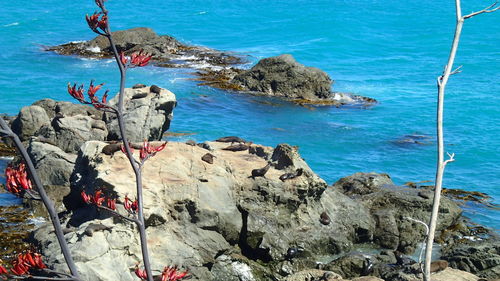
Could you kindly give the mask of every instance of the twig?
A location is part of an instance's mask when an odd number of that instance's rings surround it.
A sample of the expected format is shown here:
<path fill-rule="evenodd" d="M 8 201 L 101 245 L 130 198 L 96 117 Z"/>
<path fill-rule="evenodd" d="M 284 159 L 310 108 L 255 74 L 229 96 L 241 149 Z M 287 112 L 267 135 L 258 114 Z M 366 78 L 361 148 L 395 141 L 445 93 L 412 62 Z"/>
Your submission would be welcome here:
<path fill-rule="evenodd" d="M 450 159 L 448 159 L 445 161 L 444 161 L 443 165 L 447 165 L 448 163 L 456 161 L 455 160 L 454 158 L 455 154 L 456 153 L 449 154 L 451 153 L 447 153 L 447 154 L 449 158 Z"/>
<path fill-rule="evenodd" d="M 463 66 L 461 65 L 454 70 L 450 72 L 450 75 L 454 75 L 455 74 L 460 73 Z"/>
<path fill-rule="evenodd" d="M 498 3 L 499 2 L 494 2 L 494 3 L 487 7 L 482 10 L 475 12 L 474 12 L 463 17 L 464 20 L 480 14 L 485 13 L 490 13 L 496 11 L 500 9 L 500 6 L 493 9 L 492 8 L 496 6 Z"/>
<path fill-rule="evenodd" d="M 420 220 L 414 219 L 410 217 L 403 217 L 406 219 L 424 225 L 425 229 L 426 229 L 426 233 L 424 239 L 425 242 L 425 238 L 428 236 L 429 232 L 429 226 L 424 222 Z M 421 267 L 422 271 L 423 271 L 422 257 L 424 252 L 425 246 L 424 248 L 424 245 L 421 248 L 421 250 L 419 256 L 419 261 L 418 261 Z M 424 244 L 426 243 L 422 243 Z"/>

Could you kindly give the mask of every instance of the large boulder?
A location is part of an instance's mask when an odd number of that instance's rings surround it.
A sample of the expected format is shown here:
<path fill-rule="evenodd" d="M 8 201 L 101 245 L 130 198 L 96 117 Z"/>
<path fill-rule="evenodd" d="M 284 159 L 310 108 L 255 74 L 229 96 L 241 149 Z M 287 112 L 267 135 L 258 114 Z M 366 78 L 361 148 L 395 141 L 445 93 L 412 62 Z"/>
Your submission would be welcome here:
<path fill-rule="evenodd" d="M 41 127 L 50 123 L 50 119 L 45 110 L 41 107 L 36 105 L 26 106 L 22 108 L 14 121 L 13 121 L 11 126 L 14 133 L 16 133 L 22 141 L 26 141 L 32 136 L 38 133 Z"/>
<path fill-rule="evenodd" d="M 314 100 L 331 98 L 333 94 L 331 88 L 333 82 L 325 72 L 317 68 L 311 67 L 307 67 L 299 63 L 290 54 L 285 54 L 279 56 L 262 59 L 253 67 L 249 70 L 235 76 L 233 81 L 240 84 L 246 89 L 268 95 L 295 99 Z"/>
<path fill-rule="evenodd" d="M 130 88 L 125 89 L 124 96 L 124 118 L 126 129 L 126 134 L 129 141 L 138 142 L 145 140 L 153 141 L 154 140 L 161 140 L 164 132 L 169 128 L 173 115 L 173 110 L 176 105 L 176 98 L 174 94 L 166 89 L 162 89 L 156 86 L 150 86 L 152 87 Z M 120 140 L 121 138 L 117 116 L 113 113 L 106 113 L 105 118 L 109 131 L 108 140 Z M 114 98 L 109 101 L 109 105 L 118 107 L 118 94 Z"/>
<path fill-rule="evenodd" d="M 40 177 L 43 185 L 66 185 L 70 182 L 70 177 L 73 172 L 73 170 L 77 156 L 74 154 L 67 153 L 58 147 L 47 143 L 32 141 L 28 148 L 28 152 Z"/>
<path fill-rule="evenodd" d="M 105 124 L 102 120 L 102 113 L 94 108 L 84 105 L 80 105 L 67 102 L 61 102 L 48 99 L 44 99 L 36 102 L 32 106 L 23 107 L 12 125 L 13 131 L 21 137 L 21 140 L 26 141 L 32 138 L 39 141 L 51 144 L 58 147 L 68 153 L 76 153 L 81 145 L 89 140 L 105 140 L 107 136 L 107 129 Z"/>

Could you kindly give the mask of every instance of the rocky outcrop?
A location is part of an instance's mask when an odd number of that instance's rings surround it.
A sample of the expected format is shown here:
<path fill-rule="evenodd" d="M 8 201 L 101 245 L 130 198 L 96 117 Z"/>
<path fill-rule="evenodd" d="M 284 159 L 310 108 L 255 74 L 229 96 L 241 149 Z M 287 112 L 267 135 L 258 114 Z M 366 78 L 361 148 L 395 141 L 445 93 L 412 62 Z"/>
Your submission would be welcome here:
<path fill-rule="evenodd" d="M 338 106 L 348 104 L 355 104 L 365 106 L 373 105 L 377 100 L 360 96 L 337 92 L 333 92 L 331 88 L 333 82 L 325 72 L 319 69 L 305 66 L 299 63 L 290 55 L 284 55 L 263 59 L 249 71 L 238 67 L 246 61 L 242 57 L 204 47 L 185 45 L 174 38 L 166 35 L 157 35 L 152 29 L 141 27 L 118 31 L 112 33 L 118 51 L 122 51 L 127 55 L 140 51 L 152 54 L 152 62 L 161 67 L 187 67 L 196 69 L 197 80 L 200 84 L 222 89 L 260 95 L 268 95 L 287 99 L 299 104 L 330 105 Z M 94 58 L 113 57 L 108 39 L 101 35 L 91 40 L 82 42 L 72 42 L 46 49 L 64 55 L 75 55 Z"/>
<path fill-rule="evenodd" d="M 430 216 L 433 194 L 422 195 L 421 191 L 414 189 L 403 188 L 393 185 L 388 175 L 371 173 L 366 174 L 362 173 L 358 173 L 349 177 L 343 178 L 334 184 L 334 188 L 347 195 L 360 201 L 369 211 L 376 225 L 373 235 L 373 241 L 384 248 L 398 250 L 404 253 L 411 253 L 415 250 L 417 243 L 423 241 L 425 230 L 422 226 L 408 219 L 409 218 L 422 221 L 426 221 Z M 440 208 L 439 219 L 437 227 L 437 232 L 442 232 L 459 221 L 462 211 L 456 203 L 447 198 L 442 198 Z"/>
<path fill-rule="evenodd" d="M 233 81 L 239 83 L 248 90 L 263 93 L 272 96 L 284 97 L 294 99 L 305 99 L 310 100 L 327 99 L 332 97 L 331 87 L 333 82 L 325 72 L 317 68 L 307 67 L 298 63 L 290 54 L 286 54 L 275 57 L 266 58 L 261 60 L 249 70 L 242 73 L 234 77 Z"/>
<path fill-rule="evenodd" d="M 451 267 L 466 271 L 471 272 L 483 278 L 490 279 L 500 279 L 500 239 L 496 236 L 489 239 L 475 239 L 469 235 L 461 239 L 460 243 L 456 243 L 450 247 L 444 250 L 442 258 L 448 261 Z"/>
<path fill-rule="evenodd" d="M 185 45 L 174 38 L 166 35 L 158 35 L 150 28 L 139 27 L 130 29 L 112 32 L 113 38 L 119 52 L 123 52 L 127 55 L 137 51 L 143 51 L 152 55 L 152 60 L 158 63 L 159 66 L 172 67 L 187 67 L 202 68 L 207 65 L 211 67 L 224 67 L 243 63 L 242 59 L 227 53 L 204 47 L 193 46 Z M 106 57 L 112 57 L 112 53 L 108 39 L 103 36 L 98 36 L 90 41 L 80 42 L 72 42 L 57 46 L 47 48 L 47 50 L 56 52 L 63 55 L 77 55 L 85 57 L 101 58 Z"/>
<path fill-rule="evenodd" d="M 33 105 L 22 108 L 17 118 L 13 121 L 12 128 L 14 132 L 20 136 L 23 141 L 33 138 L 38 141 L 51 144 L 59 148 L 68 153 L 76 153 L 81 145 L 89 140 L 105 140 L 107 136 L 107 129 L 105 124 L 102 120 L 102 113 L 95 109 L 88 106 L 75 104 L 68 102 L 61 102 L 48 99 L 44 99 L 34 103 Z"/>
<path fill-rule="evenodd" d="M 285 54 L 279 56 L 262 59 L 254 66 L 250 69 L 235 76 L 231 82 L 236 84 L 249 91 L 259 94 L 284 98 L 295 101 L 299 103 L 307 103 L 329 105 L 336 105 L 356 103 L 370 103 L 376 101 L 364 98 L 341 93 L 336 93 L 332 91 L 333 80 L 323 71 L 317 68 L 311 67 L 307 67 L 299 63 L 290 54 Z"/>
<path fill-rule="evenodd" d="M 161 89 L 154 85 L 150 87 L 136 87 L 126 89 L 124 93 L 124 120 L 126 128 L 126 134 L 129 141 L 136 142 L 140 142 L 144 140 L 161 140 L 164 132 L 169 129 L 170 123 L 173 117 L 173 110 L 176 105 L 176 98 L 173 93 L 165 89 Z M 104 118 L 109 131 L 108 140 L 121 140 L 116 114 L 112 113 L 107 113 Z M 109 105 L 117 107 L 118 101 L 118 94 L 114 98 L 109 101 Z M 158 89 L 157 93 L 152 90 L 156 88 Z"/>
<path fill-rule="evenodd" d="M 28 143 L 28 151 L 35 165 L 43 184 L 54 186 L 69 186 L 69 180 L 74 168 L 77 153 L 82 145 L 90 140 L 105 141 L 120 140 L 116 115 L 102 112 L 90 106 L 58 101 L 43 99 L 30 106 L 23 107 L 12 123 L 12 130 L 20 136 L 22 140 Z M 164 131 L 168 130 L 173 114 L 173 110 L 176 105 L 175 95 L 169 91 L 155 86 L 139 86 L 132 89 L 125 89 L 125 111 L 124 118 L 128 136 L 130 141 L 160 140 Z M 109 105 L 117 107 L 118 95 L 109 101 Z"/>
<path fill-rule="evenodd" d="M 279 263 L 287 260 L 348 251 L 356 240 L 357 234 L 373 231 L 374 224 L 367 212 L 352 200 L 333 189 L 327 189 L 326 183 L 312 172 L 296 151 L 283 149 L 286 145 L 279 145 L 279 159 L 289 158 L 291 164 L 279 168 L 275 167 L 280 161 L 275 161 L 264 177 L 250 178 L 252 169 L 264 167 L 271 160 L 246 151 L 235 151 L 222 150 L 230 143 L 208 142 L 214 156 L 213 164 L 209 164 L 201 159 L 208 151 L 204 148 L 182 143 L 170 142 L 165 149 L 149 160 L 144 168 L 144 185 L 145 215 L 154 267 L 159 268 L 169 264 L 181 264 L 189 269 L 195 280 L 218 280 L 224 276 L 232 280 L 268 280 L 272 276 L 281 276 L 261 263 Z M 83 205 L 79 196 L 82 188 L 89 194 L 99 187 L 108 195 L 122 200 L 126 194 L 133 194 L 135 189 L 133 175 L 125 155 L 119 151 L 112 155 L 102 154 L 102 149 L 108 144 L 101 142 L 87 142 L 82 148 L 78 158 L 72 186 L 72 194 L 65 201 L 67 208 L 74 212 L 69 223 L 77 228 L 74 233 L 67 235 L 78 266 L 85 269 L 87 280 L 111 280 L 117 276 L 108 276 L 102 265 L 110 264 L 125 271 L 119 280 L 133 280 L 129 271 L 140 259 L 137 238 L 126 233 L 133 230 L 133 226 L 123 222 L 112 225 L 112 221 L 105 219 L 109 214 L 98 213 Z M 60 257 L 59 250 L 46 240 L 54 238 L 41 233 L 36 235 L 52 265 Z M 83 234 L 90 223 L 100 223 L 109 226 L 110 230 L 100 231 L 90 236 Z M 282 174 L 300 167 L 304 170 L 300 176 L 283 181 L 279 179 Z M 322 212 L 327 212 L 332 222 L 326 225 L 320 222 Z M 118 264 L 114 257 L 123 255 L 129 256 Z M 291 255 L 290 249 L 298 249 L 299 255 Z M 120 243 L 112 242 L 118 240 L 115 235 L 120 235 Z M 236 279 L 251 275 L 251 279 Z M 305 265 L 295 270 L 306 269 Z"/>
<path fill-rule="evenodd" d="M 381 251 L 373 243 L 386 247 L 385 237 L 394 237 L 392 247 L 401 251 L 410 249 L 419 239 L 409 237 L 422 235 L 417 227 L 403 217 L 410 216 L 421 220 L 430 207 L 408 188 L 406 194 L 392 185 L 389 177 L 384 174 L 357 174 L 343 179 L 331 188 L 312 171 L 293 145 L 281 144 L 274 149 L 250 143 L 239 144 L 246 149 L 226 150 L 232 143 L 206 142 L 199 146 L 194 143 L 181 143 L 169 142 L 166 148 L 147 161 L 143 169 L 145 216 L 153 268 L 160 269 L 167 265 L 178 264 L 189 270 L 195 280 L 300 280 L 301 276 L 315 276 L 320 273 L 331 272 L 352 278 L 364 275 L 389 276 L 415 276 L 415 268 L 389 266 L 398 260 L 390 250 L 374 255 L 355 254 L 354 246 L 365 243 L 375 251 Z M 82 190 L 89 194 L 100 188 L 108 197 L 118 199 L 118 212 L 126 213 L 121 204 L 125 195 L 132 197 L 135 192 L 134 175 L 124 154 L 119 151 L 103 153 L 108 143 L 89 140 L 81 148 L 72 177 L 71 194 L 64 199 L 65 207 L 73 213 L 66 224 L 72 230 L 66 235 L 78 266 L 84 272 L 84 280 L 134 280 L 133 269 L 141 259 L 138 239 L 133 225 L 126 221 L 110 219 L 110 214 L 83 203 L 80 194 Z M 47 234 L 49 227 L 42 227 L 34 236 L 51 264 L 63 268 L 63 263 L 53 236 Z M 452 218 L 460 214 L 445 202 L 442 215 Z M 256 177 L 251 172 L 270 164 L 266 174 Z M 207 153 L 212 154 L 211 161 L 202 160 Z M 325 257 L 339 257 L 325 264 Z M 294 172 L 295 177 L 285 178 L 281 176 Z M 450 222 L 446 218 L 440 227 L 446 227 Z M 319 266 L 325 271 L 309 271 Z M 388 212 L 383 217 L 379 212 Z"/>

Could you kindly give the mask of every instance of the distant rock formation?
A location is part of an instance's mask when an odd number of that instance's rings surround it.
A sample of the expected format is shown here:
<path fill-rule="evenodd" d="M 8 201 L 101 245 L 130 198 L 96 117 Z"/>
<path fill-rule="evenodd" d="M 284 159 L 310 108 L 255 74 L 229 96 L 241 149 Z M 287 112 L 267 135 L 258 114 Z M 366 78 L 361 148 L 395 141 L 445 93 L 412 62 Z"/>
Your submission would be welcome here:
<path fill-rule="evenodd" d="M 113 37 L 118 50 L 128 55 L 141 50 L 153 55 L 152 61 L 159 67 L 189 67 L 197 70 L 195 73 L 200 84 L 222 89 L 252 94 L 273 96 L 286 99 L 299 104 L 328 105 L 338 106 L 348 104 L 355 104 L 366 106 L 375 104 L 376 100 L 365 97 L 332 91 L 331 87 L 333 82 L 325 72 L 317 68 L 307 67 L 295 61 L 292 56 L 287 54 L 263 59 L 248 71 L 238 67 L 247 61 L 240 56 L 236 56 L 228 52 L 219 51 L 205 47 L 186 45 L 167 35 L 157 35 L 152 29 L 142 27 L 113 32 Z M 85 57 L 100 58 L 111 57 L 112 54 L 107 37 L 99 36 L 91 40 L 83 42 L 72 42 L 58 46 L 48 47 L 47 50 L 56 52 L 63 55 L 76 55 Z"/>

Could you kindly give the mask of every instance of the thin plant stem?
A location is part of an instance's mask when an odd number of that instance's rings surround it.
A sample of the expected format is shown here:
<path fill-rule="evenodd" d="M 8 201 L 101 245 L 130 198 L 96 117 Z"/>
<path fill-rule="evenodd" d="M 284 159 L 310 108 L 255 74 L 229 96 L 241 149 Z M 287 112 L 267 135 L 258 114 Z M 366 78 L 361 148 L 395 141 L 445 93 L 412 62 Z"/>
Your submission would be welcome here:
<path fill-rule="evenodd" d="M 0 126 L 2 130 L 7 132 L 7 136 L 12 139 L 21 156 L 24 160 L 28 168 L 30 176 L 34 184 L 43 203 L 49 214 L 50 219 L 54 228 L 55 233 L 66 263 L 71 273 L 75 280 L 80 280 L 77 268 L 73 260 L 67 243 L 56 211 L 53 203 L 46 193 L 42 183 L 37 173 L 33 163 L 20 139 L 10 128 L 3 118 L 0 118 Z"/>
<path fill-rule="evenodd" d="M 106 34 L 105 35 L 108 39 L 115 59 L 120 71 L 120 81 L 119 98 L 117 112 L 117 117 L 119 129 L 124 147 L 131 166 L 133 168 L 136 179 L 136 186 L 138 207 L 136 224 L 139 232 L 141 248 L 144 266 L 147 276 L 147 281 L 153 281 L 153 277 L 151 267 L 147 242 L 147 235 L 145 227 L 143 208 L 143 197 L 142 192 L 143 188 L 142 183 L 142 174 L 139 166 L 134 159 L 126 134 L 126 129 L 123 115 L 124 105 L 124 95 L 126 76 L 126 66 L 121 62 L 119 54 L 115 44 L 114 43 L 110 28 L 108 23 L 105 30 Z M 101 8 L 102 12 L 107 16 L 108 12 L 103 4 Z"/>

